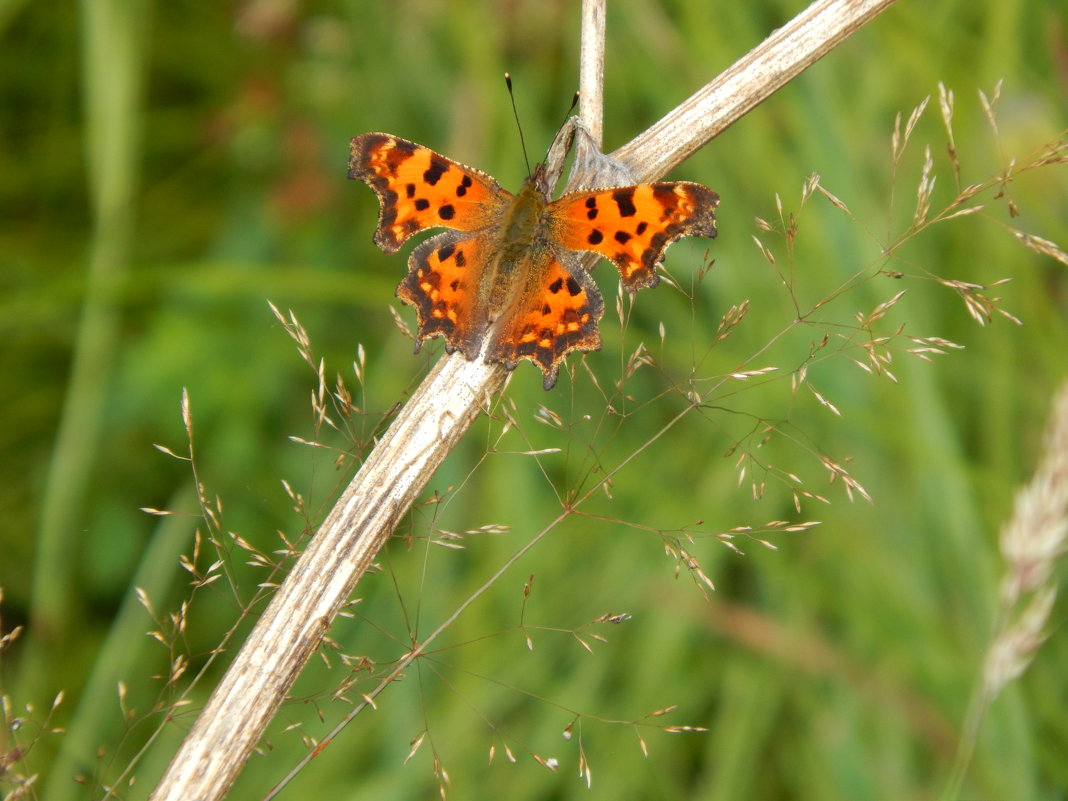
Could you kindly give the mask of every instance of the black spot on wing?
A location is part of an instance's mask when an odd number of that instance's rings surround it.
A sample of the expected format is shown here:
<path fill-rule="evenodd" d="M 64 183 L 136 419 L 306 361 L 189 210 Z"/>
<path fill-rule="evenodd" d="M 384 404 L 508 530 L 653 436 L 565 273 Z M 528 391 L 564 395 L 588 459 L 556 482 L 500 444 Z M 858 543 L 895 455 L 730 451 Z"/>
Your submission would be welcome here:
<path fill-rule="evenodd" d="M 651 238 L 650 245 L 642 254 L 641 259 L 644 266 L 652 271 L 662 258 L 664 249 L 670 242 L 669 236 L 664 232 L 659 232 Z"/>
<path fill-rule="evenodd" d="M 440 179 L 449 169 L 449 164 L 436 156 L 432 156 L 430 167 L 424 172 L 423 177 L 426 182 L 431 185 L 436 185 Z"/>
<path fill-rule="evenodd" d="M 616 204 L 620 214 L 623 217 L 630 217 L 636 215 L 636 208 L 633 202 L 635 189 L 632 186 L 627 188 L 619 189 L 613 192 L 612 197 Z"/>
<path fill-rule="evenodd" d="M 676 193 L 674 185 L 669 183 L 659 183 L 653 185 L 653 194 L 655 199 L 667 210 L 677 208 L 679 201 L 679 197 Z"/>

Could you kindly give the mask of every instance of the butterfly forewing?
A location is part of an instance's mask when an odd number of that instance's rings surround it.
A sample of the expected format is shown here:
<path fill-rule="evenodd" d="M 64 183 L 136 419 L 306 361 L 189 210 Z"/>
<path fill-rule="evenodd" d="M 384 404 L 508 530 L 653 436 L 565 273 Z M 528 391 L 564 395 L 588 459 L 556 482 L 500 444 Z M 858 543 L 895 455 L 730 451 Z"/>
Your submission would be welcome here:
<path fill-rule="evenodd" d="M 412 235 L 427 228 L 442 227 L 474 232 L 490 225 L 513 198 L 489 176 L 479 171 L 448 159 L 423 146 L 387 134 L 368 133 L 353 138 L 350 143 L 349 177 L 363 181 L 374 190 L 380 201 L 380 217 L 373 241 L 385 251 L 394 252 Z"/>
<path fill-rule="evenodd" d="M 716 235 L 714 210 L 719 200 L 717 194 L 699 184 L 684 182 L 650 184 L 569 194 L 549 206 L 550 226 L 558 242 L 568 249 L 596 252 L 613 262 L 619 270 L 625 288 L 631 291 L 656 285 L 658 278 L 655 271 L 669 245 L 681 236 L 694 235 L 712 237 Z"/>

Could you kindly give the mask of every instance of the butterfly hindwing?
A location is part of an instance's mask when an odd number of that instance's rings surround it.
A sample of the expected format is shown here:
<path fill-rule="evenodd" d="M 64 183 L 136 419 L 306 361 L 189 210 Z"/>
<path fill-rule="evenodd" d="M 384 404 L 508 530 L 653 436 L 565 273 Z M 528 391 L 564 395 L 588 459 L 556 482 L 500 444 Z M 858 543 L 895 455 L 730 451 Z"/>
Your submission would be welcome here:
<path fill-rule="evenodd" d="M 481 278 L 487 247 L 485 241 L 461 231 L 448 231 L 432 237 L 415 248 L 409 260 L 409 273 L 397 288 L 397 297 L 416 308 L 419 323 L 416 344 L 417 352 L 423 340 L 439 335 L 445 337 L 447 351 L 460 350 L 470 361 L 478 355 L 485 327 L 485 311 L 478 303 L 478 282 Z"/>
<path fill-rule="evenodd" d="M 511 368 L 521 359 L 529 359 L 543 370 L 543 386 L 547 391 L 555 384 L 559 367 L 565 355 L 571 350 L 590 351 L 599 350 L 602 343 L 596 324 L 603 314 L 603 299 L 591 277 L 573 254 L 549 246 L 536 250 L 530 262 L 531 275 L 536 277 L 525 292 L 519 293 L 501 316 L 485 358 L 502 362 Z"/>
<path fill-rule="evenodd" d="M 374 236 L 375 243 L 386 252 L 394 252 L 412 235 L 427 228 L 443 227 L 466 231 L 476 231 L 491 225 L 513 197 L 486 174 L 446 158 L 425 147 L 388 134 L 368 133 L 352 138 L 350 144 L 349 177 L 363 181 L 373 189 L 380 201 L 379 223 Z"/>
<path fill-rule="evenodd" d="M 700 184 L 684 182 L 650 184 L 569 194 L 549 205 L 550 226 L 559 244 L 571 250 L 596 252 L 613 262 L 619 271 L 625 288 L 630 291 L 655 286 L 658 281 L 656 269 L 669 245 L 681 236 L 694 235 L 714 237 L 716 233 L 714 210 L 718 202 L 718 195 Z"/>

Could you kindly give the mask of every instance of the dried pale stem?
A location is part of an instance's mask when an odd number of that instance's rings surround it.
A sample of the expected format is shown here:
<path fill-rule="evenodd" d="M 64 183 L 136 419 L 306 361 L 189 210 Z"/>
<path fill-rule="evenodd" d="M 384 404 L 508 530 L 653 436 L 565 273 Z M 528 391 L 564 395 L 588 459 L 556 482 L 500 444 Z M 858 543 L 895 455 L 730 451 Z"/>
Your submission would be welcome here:
<path fill-rule="evenodd" d="M 444 358 L 439 361 L 358 472 L 275 595 L 204 709 L 151 797 L 155 799 L 219 799 L 225 794 L 295 679 L 328 630 L 331 621 L 421 488 L 507 376 L 502 367 L 480 361 Z"/>
<path fill-rule="evenodd" d="M 661 177 L 832 49 L 855 31 L 893 4 L 896 0 L 817 0 L 783 27 L 778 29 L 759 45 L 651 127 L 610 155 L 632 167 L 640 181 L 650 181 Z"/>
<path fill-rule="evenodd" d="M 603 95 L 605 22 L 606 18 L 605 7 L 606 0 L 584 0 L 582 7 L 582 27 L 579 82 L 580 114 L 582 121 L 598 149 L 602 146 L 603 132 Z"/>
<path fill-rule="evenodd" d="M 177 801 L 191 798 L 212 801 L 225 795 L 293 682 L 328 630 L 334 616 L 397 523 L 468 426 L 502 386 L 507 374 L 502 366 L 455 355 L 441 358 L 350 484 L 276 594 L 195 723 L 151 797 L 152 801 Z M 860 2 L 821 0 L 644 134 L 613 155 L 638 171 L 642 181 L 659 177 L 824 54 L 845 37 L 891 4 L 892 0 Z M 583 83 L 582 119 L 599 127 L 601 94 Z M 590 9 L 582 35 L 604 37 L 596 9 Z M 603 42 L 583 42 L 582 52 L 586 59 L 603 52 Z M 584 82 L 602 74 L 600 64 L 583 64 Z"/>

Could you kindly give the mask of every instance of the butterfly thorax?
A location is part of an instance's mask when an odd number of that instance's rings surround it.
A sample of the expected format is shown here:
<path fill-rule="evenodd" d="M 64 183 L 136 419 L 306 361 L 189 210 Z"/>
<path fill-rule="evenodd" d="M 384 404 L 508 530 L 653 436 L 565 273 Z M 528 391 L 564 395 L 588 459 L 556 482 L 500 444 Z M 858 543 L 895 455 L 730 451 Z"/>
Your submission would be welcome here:
<path fill-rule="evenodd" d="M 497 237 L 498 250 L 492 267 L 483 278 L 480 294 L 485 303 L 488 321 L 496 320 L 511 301 L 524 292 L 524 286 L 531 273 L 531 256 L 545 245 L 539 245 L 539 235 L 544 225 L 543 220 L 548 201 L 536 185 L 535 177 L 525 179 L 523 186 L 508 208 L 500 225 Z"/>

